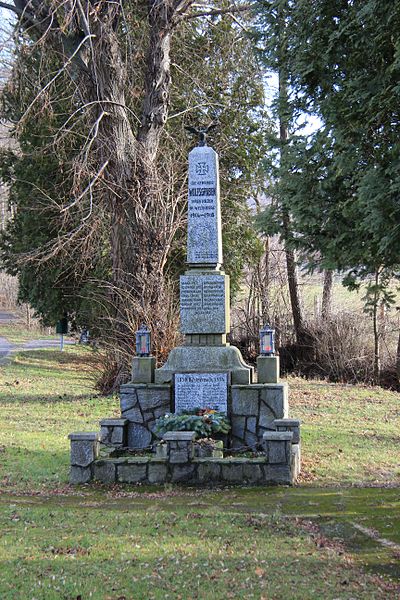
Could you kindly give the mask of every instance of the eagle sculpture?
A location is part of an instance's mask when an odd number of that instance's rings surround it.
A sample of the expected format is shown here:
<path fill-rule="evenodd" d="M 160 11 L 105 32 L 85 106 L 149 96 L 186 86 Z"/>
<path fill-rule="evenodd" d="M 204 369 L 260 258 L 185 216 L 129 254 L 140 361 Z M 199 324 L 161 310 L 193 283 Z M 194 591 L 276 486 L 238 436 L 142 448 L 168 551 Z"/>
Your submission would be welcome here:
<path fill-rule="evenodd" d="M 206 146 L 206 137 L 209 131 L 214 128 L 217 127 L 218 123 L 211 123 L 209 126 L 205 127 L 201 127 L 185 126 L 185 129 L 191 133 L 192 133 L 198 136 L 198 146 Z"/>

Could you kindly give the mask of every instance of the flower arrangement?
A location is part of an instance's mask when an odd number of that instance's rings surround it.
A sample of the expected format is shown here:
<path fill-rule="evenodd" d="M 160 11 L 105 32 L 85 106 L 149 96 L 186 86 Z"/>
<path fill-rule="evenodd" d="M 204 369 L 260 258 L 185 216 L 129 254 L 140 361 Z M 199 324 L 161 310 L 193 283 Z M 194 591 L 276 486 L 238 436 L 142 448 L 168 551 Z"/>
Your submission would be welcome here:
<path fill-rule="evenodd" d="M 180 414 L 174 414 L 168 413 L 164 416 L 157 419 L 155 423 L 154 433 L 161 435 L 168 431 L 195 431 L 198 438 L 204 438 L 211 437 L 216 434 L 227 434 L 231 428 L 225 414 L 209 408 L 200 408 L 192 411 L 185 411 Z"/>

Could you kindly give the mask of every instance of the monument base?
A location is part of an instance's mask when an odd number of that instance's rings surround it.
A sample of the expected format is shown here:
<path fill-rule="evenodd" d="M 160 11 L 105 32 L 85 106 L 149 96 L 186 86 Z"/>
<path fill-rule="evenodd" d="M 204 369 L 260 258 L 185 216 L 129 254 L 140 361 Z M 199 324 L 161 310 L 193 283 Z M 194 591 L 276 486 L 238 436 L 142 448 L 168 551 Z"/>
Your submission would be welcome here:
<path fill-rule="evenodd" d="M 171 351 L 165 364 L 160 368 L 155 370 L 155 384 L 170 384 L 173 380 L 173 374 L 177 372 L 181 373 L 190 372 L 215 372 L 226 371 L 231 373 L 231 383 L 236 384 L 249 385 L 253 379 L 253 368 L 245 363 L 240 352 L 236 347 L 230 346 L 183 346 L 175 348 Z"/>

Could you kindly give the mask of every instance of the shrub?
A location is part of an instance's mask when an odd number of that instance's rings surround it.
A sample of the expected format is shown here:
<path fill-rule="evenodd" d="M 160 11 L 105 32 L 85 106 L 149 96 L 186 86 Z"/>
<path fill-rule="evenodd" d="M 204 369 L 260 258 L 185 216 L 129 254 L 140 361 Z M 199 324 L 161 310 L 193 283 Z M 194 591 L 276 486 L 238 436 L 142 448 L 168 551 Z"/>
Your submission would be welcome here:
<path fill-rule="evenodd" d="M 207 409 L 197 409 L 193 411 L 186 411 L 181 414 L 172 414 L 168 413 L 164 416 L 157 419 L 155 425 L 154 432 L 160 436 L 168 431 L 192 431 L 196 432 L 198 438 L 202 438 L 211 437 L 217 434 L 227 434 L 230 429 L 230 425 L 224 413 L 219 412 Z"/>

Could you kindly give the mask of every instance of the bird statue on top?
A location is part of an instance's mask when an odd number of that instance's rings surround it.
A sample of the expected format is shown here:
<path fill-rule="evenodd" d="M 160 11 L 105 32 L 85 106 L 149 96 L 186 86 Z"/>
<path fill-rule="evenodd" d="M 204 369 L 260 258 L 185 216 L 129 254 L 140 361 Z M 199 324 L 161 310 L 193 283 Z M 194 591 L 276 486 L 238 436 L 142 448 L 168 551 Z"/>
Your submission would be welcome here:
<path fill-rule="evenodd" d="M 185 129 L 189 132 L 194 134 L 198 136 L 198 146 L 205 146 L 207 145 L 206 138 L 207 135 L 210 130 L 213 129 L 218 126 L 218 123 L 214 122 L 209 125 L 210 126 L 204 127 L 185 126 Z"/>

